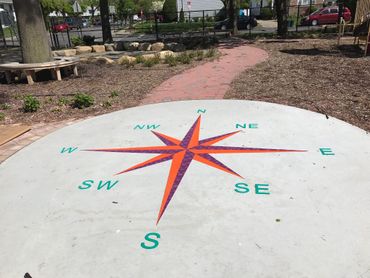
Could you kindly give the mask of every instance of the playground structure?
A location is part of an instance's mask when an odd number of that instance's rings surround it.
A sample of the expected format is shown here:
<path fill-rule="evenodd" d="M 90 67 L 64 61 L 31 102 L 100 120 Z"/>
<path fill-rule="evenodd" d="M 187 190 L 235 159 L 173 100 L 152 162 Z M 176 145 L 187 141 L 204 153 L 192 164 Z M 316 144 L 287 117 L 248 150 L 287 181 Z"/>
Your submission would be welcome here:
<path fill-rule="evenodd" d="M 346 23 L 342 17 L 340 21 L 338 33 L 338 45 L 340 44 L 340 40 L 344 35 L 345 31 L 349 28 L 353 31 L 354 40 L 354 44 L 361 45 L 359 44 L 364 44 L 364 57 L 370 52 L 370 0 L 358 0 L 357 3 L 355 18 L 353 23 Z"/>

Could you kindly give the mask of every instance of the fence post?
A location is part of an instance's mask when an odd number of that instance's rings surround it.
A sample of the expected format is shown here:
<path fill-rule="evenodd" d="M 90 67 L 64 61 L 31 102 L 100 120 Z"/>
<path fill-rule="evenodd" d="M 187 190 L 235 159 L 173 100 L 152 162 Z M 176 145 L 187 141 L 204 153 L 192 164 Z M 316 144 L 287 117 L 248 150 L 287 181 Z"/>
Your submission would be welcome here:
<path fill-rule="evenodd" d="M 203 37 L 205 36 L 205 12 L 203 9 L 202 14 L 202 23 Z"/>
<path fill-rule="evenodd" d="M 300 1 L 298 4 L 297 12 L 296 27 L 296 32 L 298 32 L 298 25 L 301 23 L 299 22 L 300 16 Z"/>
<path fill-rule="evenodd" d="M 158 24 L 158 16 L 156 11 L 155 14 L 155 27 L 156 37 L 156 41 L 159 41 L 159 37 Z"/>
<path fill-rule="evenodd" d="M 0 21 L 0 34 L 2 34 L 3 39 L 4 47 L 7 48 L 6 40 L 4 31 L 2 27 L 2 23 Z"/>
<path fill-rule="evenodd" d="M 252 32 L 251 34 L 252 28 L 252 15 L 251 11 L 252 11 L 250 7 L 249 10 L 249 38 L 253 37 L 251 36 Z"/>

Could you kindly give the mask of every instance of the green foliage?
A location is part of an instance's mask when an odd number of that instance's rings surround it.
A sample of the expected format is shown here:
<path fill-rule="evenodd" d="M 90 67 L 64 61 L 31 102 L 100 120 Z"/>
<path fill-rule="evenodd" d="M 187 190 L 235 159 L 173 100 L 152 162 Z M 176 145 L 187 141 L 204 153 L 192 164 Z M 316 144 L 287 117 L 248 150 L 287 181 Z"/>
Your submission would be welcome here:
<path fill-rule="evenodd" d="M 136 55 L 136 63 L 139 63 L 137 64 L 142 63 L 145 61 L 145 60 L 142 55 L 138 55 L 137 57 Z"/>
<path fill-rule="evenodd" d="M 33 95 L 27 95 L 23 100 L 23 108 L 22 106 L 23 111 L 27 113 L 30 112 L 35 112 L 40 108 L 40 104 L 39 100 L 32 96 Z"/>
<path fill-rule="evenodd" d="M 160 62 L 160 58 L 157 54 L 156 56 L 152 58 L 148 58 L 144 60 L 143 65 L 146 67 L 151 67 L 155 65 L 155 64 L 159 64 Z"/>
<path fill-rule="evenodd" d="M 85 35 L 84 35 L 82 39 L 85 45 L 89 46 L 93 45 L 95 40 L 95 36 Z"/>
<path fill-rule="evenodd" d="M 273 18 L 273 13 L 272 9 L 268 7 L 265 7 L 261 9 L 260 18 L 264 20 L 269 20 Z"/>
<path fill-rule="evenodd" d="M 179 22 L 185 22 L 185 18 L 183 9 L 181 9 L 179 16 Z"/>
<path fill-rule="evenodd" d="M 181 54 L 177 56 L 177 61 L 183 64 L 190 64 L 191 60 L 191 57 L 185 52 L 181 53 Z"/>
<path fill-rule="evenodd" d="M 77 46 L 84 45 L 84 43 L 83 39 L 77 36 L 73 36 L 75 37 L 71 37 L 71 41 L 74 46 Z"/>
<path fill-rule="evenodd" d="M 198 61 L 199 61 L 203 60 L 204 56 L 204 52 L 202 50 L 198 50 L 196 53 L 196 55 L 195 59 Z"/>
<path fill-rule="evenodd" d="M 70 102 L 70 100 L 68 98 L 64 97 L 60 97 L 58 100 L 58 105 L 61 106 L 65 106 L 69 104 Z"/>
<path fill-rule="evenodd" d="M 112 98 L 116 97 L 120 94 L 116 91 L 112 91 L 109 97 Z"/>
<path fill-rule="evenodd" d="M 177 65 L 177 60 L 175 56 L 173 55 L 166 55 L 164 61 L 165 64 L 167 64 L 172 67 Z"/>
<path fill-rule="evenodd" d="M 212 48 L 208 50 L 206 54 L 207 59 L 208 58 L 215 57 L 217 53 L 216 49 L 214 48 Z"/>
<path fill-rule="evenodd" d="M 111 101 L 108 100 L 102 103 L 102 107 L 107 108 L 111 107 L 112 105 Z"/>
<path fill-rule="evenodd" d="M 0 105 L 0 109 L 3 110 L 7 110 L 11 108 L 11 105 L 7 103 L 4 103 Z"/>
<path fill-rule="evenodd" d="M 5 118 L 5 114 L 4 113 L 0 113 L 0 121 L 3 121 Z"/>
<path fill-rule="evenodd" d="M 120 19 L 127 18 L 128 16 L 133 14 L 137 12 L 139 9 L 138 5 L 132 0 L 116 0 L 115 3 L 116 11 L 117 15 Z"/>
<path fill-rule="evenodd" d="M 44 14 L 48 14 L 54 11 L 62 13 L 64 15 L 69 14 L 73 14 L 73 9 L 71 1 L 67 0 L 40 0 L 41 5 L 44 12 Z"/>
<path fill-rule="evenodd" d="M 74 97 L 73 99 L 72 106 L 74 108 L 82 109 L 85 108 L 92 106 L 94 103 L 94 99 L 92 96 L 82 93 L 77 93 Z"/>
<path fill-rule="evenodd" d="M 176 0 L 167 0 L 164 2 L 163 9 L 164 22 L 173 22 L 177 21 L 177 13 Z"/>

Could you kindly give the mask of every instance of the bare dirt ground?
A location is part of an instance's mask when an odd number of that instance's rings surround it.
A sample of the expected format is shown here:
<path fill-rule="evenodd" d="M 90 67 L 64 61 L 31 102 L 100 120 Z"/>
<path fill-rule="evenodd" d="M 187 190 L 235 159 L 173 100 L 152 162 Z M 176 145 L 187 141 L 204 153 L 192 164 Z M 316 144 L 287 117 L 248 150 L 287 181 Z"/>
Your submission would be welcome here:
<path fill-rule="evenodd" d="M 0 111 L 5 117 L 0 123 L 1 124 L 21 123 L 34 124 L 40 122 L 49 122 L 80 118 L 102 114 L 130 107 L 139 105 L 141 99 L 155 87 L 165 80 L 176 74 L 199 63 L 194 61 L 189 65 L 184 65 L 180 64 L 174 67 L 170 67 L 165 64 L 159 64 L 149 68 L 141 65 L 137 65 L 133 68 L 127 68 L 121 65 L 112 65 L 80 64 L 79 69 L 80 77 L 68 76 L 61 81 L 51 81 L 37 82 L 33 85 L 21 84 L 0 84 Z M 82 93 L 90 95 L 94 98 L 94 104 L 90 107 L 82 109 L 72 108 L 71 101 L 76 93 Z M 41 105 L 38 111 L 33 113 L 26 113 L 22 111 L 23 100 L 26 95 L 31 95 L 35 97 L 39 100 Z"/>
<path fill-rule="evenodd" d="M 344 45 L 338 48 L 336 44 L 336 38 L 331 39 L 305 39 L 285 41 L 268 40 L 255 42 L 254 46 L 265 49 L 270 55 L 268 60 L 241 74 L 232 84 L 232 89 L 227 92 L 224 98 L 254 100 L 278 103 L 310 110 L 343 120 L 370 132 L 370 57 L 362 57 L 363 53 L 351 45 L 352 39 L 346 40 Z"/>

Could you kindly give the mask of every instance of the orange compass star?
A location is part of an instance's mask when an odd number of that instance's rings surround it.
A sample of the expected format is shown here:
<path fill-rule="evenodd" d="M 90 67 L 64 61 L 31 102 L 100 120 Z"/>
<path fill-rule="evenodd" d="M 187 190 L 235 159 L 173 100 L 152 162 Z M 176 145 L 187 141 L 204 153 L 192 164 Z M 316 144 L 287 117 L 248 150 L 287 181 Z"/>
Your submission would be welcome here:
<path fill-rule="evenodd" d="M 241 131 L 237 131 L 210 138 L 199 140 L 201 116 L 200 115 L 193 125 L 182 140 L 179 140 L 157 132 L 152 131 L 166 146 L 137 147 L 125 148 L 93 149 L 86 150 L 88 151 L 111 152 L 136 153 L 158 153 L 160 154 L 144 162 L 138 164 L 116 174 L 117 175 L 170 160 L 172 160 L 171 166 L 165 190 L 156 223 L 158 224 L 160 220 L 176 191 L 192 160 L 197 161 L 226 172 L 241 178 L 241 176 L 213 157 L 209 154 L 242 153 L 262 153 L 285 152 L 305 152 L 301 150 L 269 149 L 257 148 L 233 147 L 227 146 L 213 146 L 214 144 L 231 136 Z"/>

